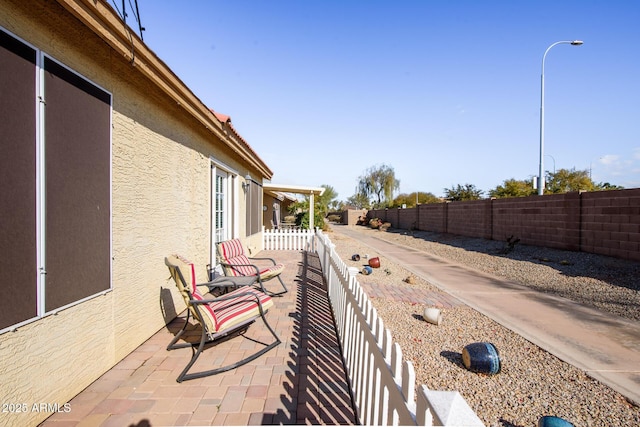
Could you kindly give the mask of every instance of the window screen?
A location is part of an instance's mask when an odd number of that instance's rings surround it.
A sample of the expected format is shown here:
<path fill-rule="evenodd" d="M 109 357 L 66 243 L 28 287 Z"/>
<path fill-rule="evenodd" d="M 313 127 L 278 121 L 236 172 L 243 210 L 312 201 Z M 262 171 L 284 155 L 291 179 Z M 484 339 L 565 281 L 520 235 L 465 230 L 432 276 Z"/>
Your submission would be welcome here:
<path fill-rule="evenodd" d="M 45 108 L 45 119 L 46 227 L 46 253 L 45 267 L 47 271 L 45 310 L 49 311 L 95 294 L 110 288 L 110 175 L 111 95 L 49 58 L 45 58 L 44 66 Z"/>
<path fill-rule="evenodd" d="M 0 182 L 2 186 L 0 193 L 0 329 L 19 323 L 37 316 L 37 265 L 36 230 L 36 65 L 37 51 L 6 33 L 0 29 L 0 118 Z"/>

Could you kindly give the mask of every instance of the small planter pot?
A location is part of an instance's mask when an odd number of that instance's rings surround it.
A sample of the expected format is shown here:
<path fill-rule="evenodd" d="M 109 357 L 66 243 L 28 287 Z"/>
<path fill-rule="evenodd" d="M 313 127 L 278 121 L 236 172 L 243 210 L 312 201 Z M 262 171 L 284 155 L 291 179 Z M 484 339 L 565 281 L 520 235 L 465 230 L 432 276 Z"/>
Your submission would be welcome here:
<path fill-rule="evenodd" d="M 369 266 L 373 268 L 379 268 L 380 266 L 380 260 L 378 257 L 374 257 L 374 258 L 369 259 Z"/>
<path fill-rule="evenodd" d="M 440 325 L 442 321 L 442 314 L 440 310 L 436 308 L 432 307 L 426 307 L 423 314 L 423 319 L 428 322 L 435 325 Z"/>
<path fill-rule="evenodd" d="M 372 274 L 373 271 L 371 267 L 369 266 L 364 266 L 361 272 L 363 273 L 361 274 L 367 275 Z"/>
<path fill-rule="evenodd" d="M 465 346 L 462 353 L 462 358 L 464 366 L 471 371 L 491 375 L 499 373 L 501 368 L 501 361 L 497 349 L 493 344 L 486 342 L 477 342 Z"/>
<path fill-rule="evenodd" d="M 538 421 L 538 427 L 574 427 L 574 424 L 559 417 L 553 416 L 541 416 Z"/>
<path fill-rule="evenodd" d="M 359 261 L 360 259 L 360 255 L 358 254 L 354 254 L 354 256 L 353 254 L 351 258 L 352 260 L 353 261 Z"/>

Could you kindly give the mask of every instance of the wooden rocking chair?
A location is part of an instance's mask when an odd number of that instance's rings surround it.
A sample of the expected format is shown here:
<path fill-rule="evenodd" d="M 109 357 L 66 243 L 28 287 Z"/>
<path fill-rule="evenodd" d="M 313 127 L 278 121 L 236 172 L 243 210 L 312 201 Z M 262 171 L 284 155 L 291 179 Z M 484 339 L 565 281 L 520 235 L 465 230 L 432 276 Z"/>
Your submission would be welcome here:
<path fill-rule="evenodd" d="M 217 244 L 218 261 L 223 268 L 226 276 L 252 276 L 257 278 L 260 287 L 263 292 L 268 293 L 273 296 L 281 295 L 289 291 L 280 277 L 285 267 L 283 263 L 277 263 L 271 258 L 250 258 L 246 256 L 242 243 L 239 239 L 232 239 Z M 277 277 L 284 291 L 276 292 L 269 292 L 265 288 L 263 283 Z M 252 261 L 270 261 L 269 266 L 261 268 Z"/>
<path fill-rule="evenodd" d="M 192 263 L 176 255 L 165 258 L 165 263 L 169 268 L 171 275 L 184 299 L 188 309 L 184 325 L 167 347 L 167 350 L 189 347 L 197 348 L 188 364 L 177 378 L 177 382 L 213 375 L 230 370 L 254 360 L 281 343 L 278 337 L 265 318 L 266 311 L 274 305 L 270 296 L 250 286 L 243 286 L 220 296 L 206 299 L 202 296 L 215 291 L 217 287 L 223 288 L 229 285 L 222 282 L 197 284 L 195 278 L 195 269 Z M 271 344 L 260 343 L 266 346 L 246 358 L 232 364 L 204 371 L 192 373 L 187 373 L 202 352 L 206 344 L 223 340 L 230 337 L 234 333 L 243 331 L 258 318 L 262 320 L 275 339 Z M 200 323 L 202 331 L 199 342 L 176 344 L 185 331 L 189 323 L 190 314 Z"/>

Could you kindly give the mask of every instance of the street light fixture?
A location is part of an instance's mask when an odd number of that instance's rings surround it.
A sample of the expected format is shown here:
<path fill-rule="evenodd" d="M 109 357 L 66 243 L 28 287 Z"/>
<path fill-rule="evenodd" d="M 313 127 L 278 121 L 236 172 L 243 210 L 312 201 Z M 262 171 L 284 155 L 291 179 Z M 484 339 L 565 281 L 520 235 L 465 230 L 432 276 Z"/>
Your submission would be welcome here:
<path fill-rule="evenodd" d="M 545 187 L 544 164 L 544 69 L 546 56 L 550 49 L 559 44 L 569 44 L 575 46 L 583 45 L 583 41 L 579 40 L 574 40 L 572 41 L 559 41 L 552 44 L 548 47 L 544 53 L 542 60 L 541 85 L 541 95 L 540 118 L 540 152 L 539 165 L 538 188 L 538 195 L 543 195 Z"/>

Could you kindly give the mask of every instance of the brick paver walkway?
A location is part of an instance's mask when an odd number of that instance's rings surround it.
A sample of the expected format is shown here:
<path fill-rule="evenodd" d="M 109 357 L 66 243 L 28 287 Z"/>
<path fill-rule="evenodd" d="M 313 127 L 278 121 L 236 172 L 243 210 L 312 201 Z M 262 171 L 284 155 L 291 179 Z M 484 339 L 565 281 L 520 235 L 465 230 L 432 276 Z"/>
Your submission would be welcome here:
<path fill-rule="evenodd" d="M 259 256 L 274 258 L 287 265 L 282 277 L 290 290 L 287 294 L 274 298 L 275 304 L 266 317 L 282 341 L 280 345 L 254 361 L 230 371 L 213 376 L 177 383 L 176 378 L 191 357 L 191 348 L 166 351 L 166 346 L 182 325 L 184 312 L 69 402 L 71 411 L 54 414 L 43 423 L 44 427 L 81 426 L 148 427 L 194 425 L 347 424 L 356 422 L 319 260 L 315 254 L 292 251 L 262 251 Z M 268 342 L 269 335 L 259 320 L 250 326 L 246 334 L 205 349 L 193 369 L 202 370 L 238 359 L 258 346 L 253 340 Z M 267 282 L 267 288 L 278 286 Z"/>
<path fill-rule="evenodd" d="M 436 292 L 407 286 L 403 287 L 396 284 L 366 283 L 361 283 L 362 287 L 370 298 L 382 298 L 386 300 L 402 301 L 408 303 L 417 303 L 440 308 L 449 308 L 464 305 L 461 301 L 451 295 L 441 292 Z"/>

